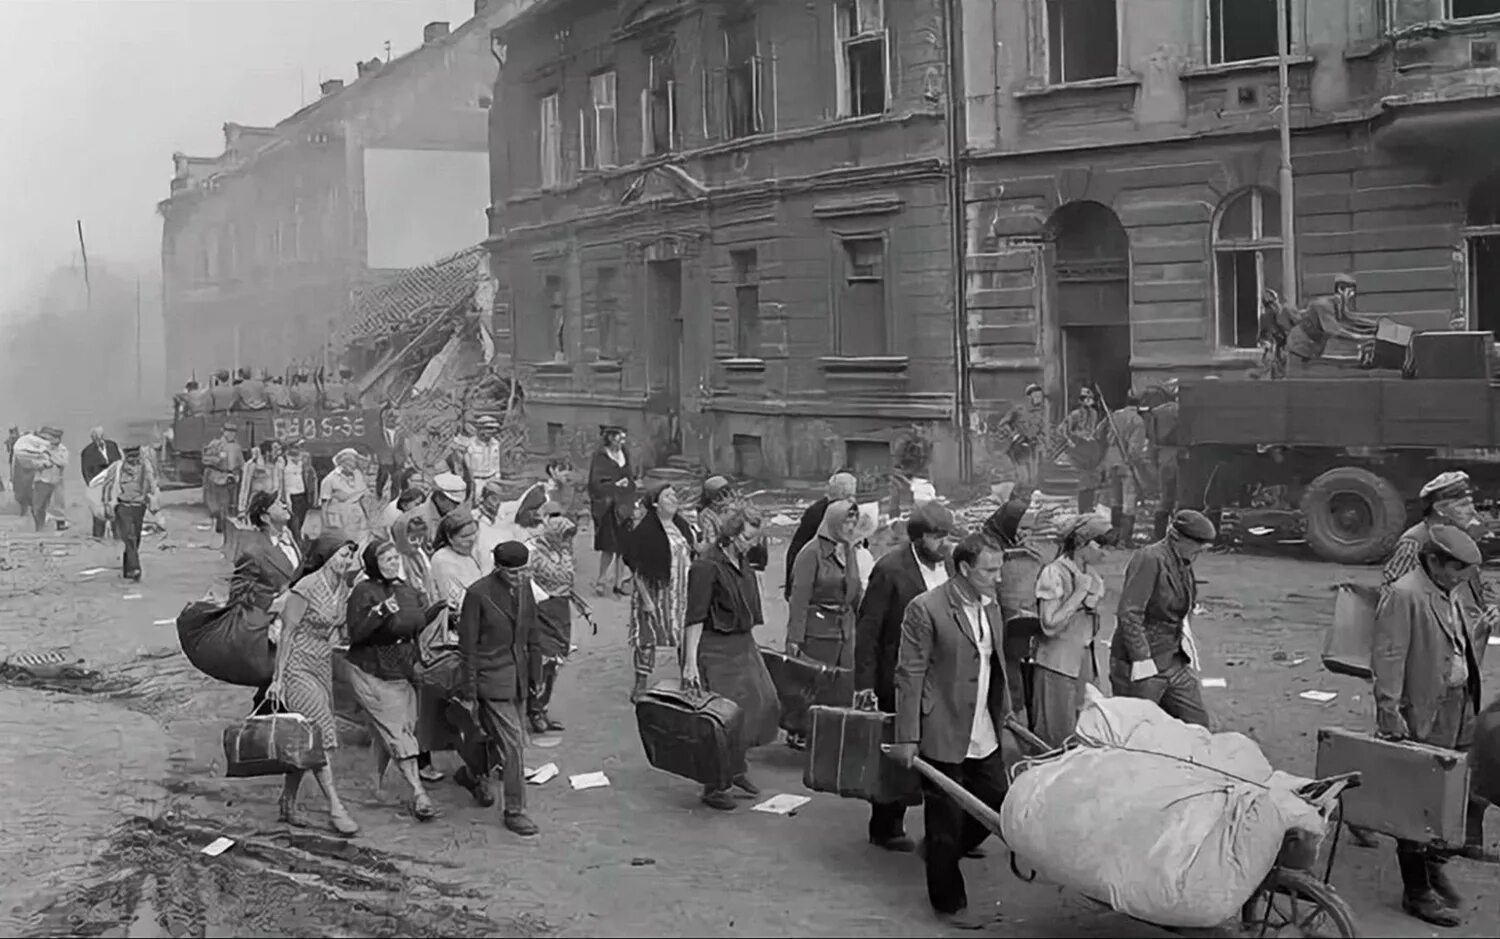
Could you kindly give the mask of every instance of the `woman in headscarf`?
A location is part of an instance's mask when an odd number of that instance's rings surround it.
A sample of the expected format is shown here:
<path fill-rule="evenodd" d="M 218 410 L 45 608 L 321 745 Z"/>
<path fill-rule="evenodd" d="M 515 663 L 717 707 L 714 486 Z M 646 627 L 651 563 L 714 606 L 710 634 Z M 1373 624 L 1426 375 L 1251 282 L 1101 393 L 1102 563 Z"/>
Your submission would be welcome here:
<path fill-rule="evenodd" d="M 431 539 L 427 527 L 427 516 L 424 510 L 426 497 L 421 490 L 412 488 L 403 492 L 396 502 L 403 513 L 392 526 L 392 541 L 401 559 L 403 581 L 421 592 L 426 603 L 436 603 L 442 601 L 434 585 L 431 570 Z M 423 749 L 418 757 L 419 775 L 424 782 L 437 782 L 444 778 L 444 773 L 432 766 L 431 753 L 438 750 L 455 749 L 458 744 L 446 713 L 447 695 L 444 690 L 417 683 L 418 712 L 416 736 Z"/>
<path fill-rule="evenodd" d="M 529 673 L 528 718 L 533 732 L 539 734 L 563 731 L 564 725 L 552 718 L 549 709 L 559 670 L 567 660 L 571 647 L 571 614 L 575 585 L 575 561 L 573 547 L 576 525 L 564 515 L 561 504 L 548 502 L 539 510 L 540 528 L 529 542 L 530 551 L 529 570 L 533 584 L 548 596 L 537 603 L 537 622 L 529 637 Z"/>
<path fill-rule="evenodd" d="M 492 569 L 494 550 L 497 546 L 508 541 L 525 541 L 526 533 L 514 523 L 505 506 L 505 487 L 497 478 L 484 482 L 479 493 L 479 505 L 475 515 L 478 531 L 473 552 L 483 571 Z"/>
<path fill-rule="evenodd" d="M 417 690 L 412 681 L 418 657 L 417 637 L 427 624 L 430 612 L 421 593 L 403 580 L 402 559 L 393 542 L 373 540 L 361 554 L 366 579 L 354 587 L 346 606 L 350 647 L 347 654 L 348 676 L 356 699 L 367 715 L 381 745 L 379 776 L 382 780 L 387 763 L 394 758 L 399 771 L 412 790 L 412 812 L 420 820 L 429 820 L 437 814 L 419 776 L 419 747 L 416 732 L 418 712 Z"/>
<path fill-rule="evenodd" d="M 628 629 L 628 640 L 633 652 L 635 681 L 631 695 L 632 702 L 647 688 L 656 664 L 656 652 L 659 647 L 679 648 L 686 610 L 688 570 L 693 556 L 694 535 L 679 513 L 680 501 L 675 491 L 668 483 L 657 483 L 647 490 L 642 500 L 645 515 L 626 535 L 626 557 L 632 568 L 634 585 Z"/>
<path fill-rule="evenodd" d="M 435 594 L 431 581 L 430 564 L 430 546 L 431 534 L 428 530 L 426 516 L 422 509 L 424 496 L 419 490 L 408 490 L 399 497 L 397 504 L 402 513 L 392 525 L 392 541 L 401 556 L 405 581 L 430 596 Z"/>
<path fill-rule="evenodd" d="M 474 555 L 474 547 L 479 527 L 471 512 L 463 507 L 449 512 L 440 522 L 430 563 L 430 573 L 433 589 L 432 601 L 446 603 L 455 619 L 462 607 L 464 595 L 470 586 L 483 577 L 484 573 Z"/>
<path fill-rule="evenodd" d="M 854 662 L 854 626 L 863 590 L 853 540 L 859 517 L 858 507 L 852 500 L 830 502 L 815 537 L 801 548 L 793 564 L 791 579 L 792 587 L 786 636 L 786 651 L 789 656 L 804 657 L 833 666 L 852 669 Z M 788 731 L 787 744 L 800 749 L 805 743 L 803 734 Z"/>
<path fill-rule="evenodd" d="M 748 777 L 745 750 L 773 742 L 779 734 L 780 708 L 777 694 L 752 630 L 763 621 L 758 579 L 747 555 L 761 539 L 761 517 L 749 507 L 736 507 L 724 515 L 716 544 L 691 564 L 684 636 L 684 654 L 681 660 L 683 687 L 698 687 L 733 700 L 743 713 L 743 725 L 736 741 L 739 766 L 732 785 L 753 797 L 761 791 Z M 731 810 L 736 806 L 728 791 L 705 787 L 701 801 L 716 809 Z"/>
<path fill-rule="evenodd" d="M 622 428 L 609 428 L 604 431 L 600 448 L 594 455 L 590 467 L 588 487 L 595 530 L 594 549 L 600 552 L 600 567 L 595 589 L 598 596 L 606 596 L 611 590 L 618 595 L 624 595 L 623 580 L 626 571 L 622 556 L 624 538 L 634 511 L 637 497 L 634 469 L 625 448 L 626 433 Z"/>
<path fill-rule="evenodd" d="M 1040 634 L 1037 606 L 1036 584 L 1043 562 L 1042 556 L 1026 537 L 1025 517 L 1030 507 L 1031 490 L 1017 486 L 1004 504 L 983 523 L 982 534 L 1001 549 L 1004 557 L 998 590 L 998 599 L 1004 624 L 1003 655 L 1009 687 L 1016 690 L 1012 703 L 1018 715 L 1023 718 L 1031 698 L 1031 681 L 1030 656 L 1033 642 Z"/>
<path fill-rule="evenodd" d="M 324 749 L 331 752 L 339 746 L 333 699 L 333 647 L 344 631 L 352 576 L 358 572 L 357 545 L 340 531 L 324 531 L 309 550 L 303 574 L 288 594 L 282 613 L 283 628 L 277 650 L 277 696 L 285 711 L 301 714 L 320 730 Z M 336 832 L 350 837 L 359 828 L 342 803 L 335 788 L 331 760 L 313 773 L 329 801 L 331 825 Z M 293 825 L 306 824 L 298 809 L 297 800 L 304 771 L 287 773 L 280 803 L 281 820 Z"/>
<path fill-rule="evenodd" d="M 368 525 L 363 501 L 368 494 L 367 480 L 359 470 L 360 454 L 352 448 L 345 448 L 334 456 L 334 468 L 322 481 L 319 494 L 325 528 L 337 529 L 353 540 L 361 540 L 367 535 Z"/>
<path fill-rule="evenodd" d="M 1062 531 L 1058 557 L 1041 569 L 1035 589 L 1039 605 L 1040 635 L 1036 637 L 1031 654 L 1033 687 L 1029 711 L 1032 731 L 1053 747 L 1060 747 L 1073 732 L 1079 711 L 1085 700 L 1085 685 L 1098 683 L 1097 641 L 1100 628 L 1100 608 L 1106 586 L 1096 568 L 1104 556 L 1103 542 L 1109 533 L 1109 523 L 1093 515 L 1084 515 L 1071 521 Z"/>

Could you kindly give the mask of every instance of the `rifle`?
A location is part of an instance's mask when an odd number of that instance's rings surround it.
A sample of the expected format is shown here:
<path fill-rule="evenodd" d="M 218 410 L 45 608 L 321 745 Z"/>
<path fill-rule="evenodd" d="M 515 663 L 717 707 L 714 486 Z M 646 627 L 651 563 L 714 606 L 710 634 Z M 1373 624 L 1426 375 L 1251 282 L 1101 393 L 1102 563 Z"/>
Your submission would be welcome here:
<path fill-rule="evenodd" d="M 1134 461 L 1131 456 L 1125 449 L 1124 443 L 1120 436 L 1114 415 L 1114 411 L 1109 405 L 1101 389 L 1096 383 L 1094 387 L 1095 393 L 1103 409 L 1110 428 L 1110 436 L 1116 448 L 1124 460 L 1136 485 L 1138 495 L 1143 489 L 1142 482 Z"/>

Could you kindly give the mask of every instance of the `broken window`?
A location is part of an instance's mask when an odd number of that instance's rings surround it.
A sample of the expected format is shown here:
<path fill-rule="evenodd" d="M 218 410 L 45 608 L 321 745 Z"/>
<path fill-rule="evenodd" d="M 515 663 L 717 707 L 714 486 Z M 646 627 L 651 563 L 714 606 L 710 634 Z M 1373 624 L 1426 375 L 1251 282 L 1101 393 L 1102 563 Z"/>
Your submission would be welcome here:
<path fill-rule="evenodd" d="M 840 282 L 835 313 L 837 322 L 835 354 L 841 356 L 879 356 L 889 354 L 887 339 L 886 268 L 886 243 L 884 238 L 876 236 L 842 239 L 843 275 Z"/>
<path fill-rule="evenodd" d="M 838 0 L 835 12 L 835 29 L 838 45 L 836 72 L 839 116 L 859 116 L 879 114 L 885 111 L 889 101 L 888 54 L 888 32 L 884 24 L 883 0 Z"/>
<path fill-rule="evenodd" d="M 540 154 L 540 183 L 542 188 L 554 188 L 562 183 L 562 129 L 558 93 L 551 93 L 540 100 Z"/>
<path fill-rule="evenodd" d="M 617 270 L 611 266 L 602 266 L 596 269 L 594 293 L 594 313 L 598 358 L 602 360 L 614 360 L 619 358 L 618 337 L 618 323 Z"/>
<path fill-rule="evenodd" d="M 1047 0 L 1047 39 L 1048 83 L 1054 85 L 1116 76 L 1118 70 L 1117 0 Z"/>
<path fill-rule="evenodd" d="M 1444 19 L 1463 19 L 1500 14 L 1500 0 L 1447 0 L 1444 15 Z"/>
<path fill-rule="evenodd" d="M 753 19 L 745 18 L 727 25 L 725 29 L 726 67 L 725 77 L 727 126 L 729 138 L 747 137 L 763 130 L 761 114 L 761 64 Z"/>
<path fill-rule="evenodd" d="M 1234 195 L 1222 206 L 1213 230 L 1217 309 L 1216 320 L 1219 345 L 1230 348 L 1255 348 L 1258 343 L 1259 322 L 1263 292 L 1268 287 L 1284 294 L 1281 267 L 1281 233 L 1278 195 L 1274 192 L 1253 187 Z"/>
<path fill-rule="evenodd" d="M 676 83 L 670 48 L 662 48 L 649 54 L 648 85 L 642 92 L 642 155 L 646 156 L 671 152 L 676 149 L 679 140 L 676 116 Z"/>
<path fill-rule="evenodd" d="M 617 165 L 617 136 L 616 75 L 614 70 L 593 74 L 589 80 L 590 97 L 588 106 L 580 111 L 581 166 L 585 169 L 608 168 Z"/>
<path fill-rule="evenodd" d="M 1278 33 L 1276 16 L 1277 0 L 1208 0 L 1208 60 L 1210 64 L 1225 64 L 1274 57 L 1278 54 Z M 1292 22 L 1292 2 L 1286 4 L 1286 30 L 1290 52 Z"/>
<path fill-rule="evenodd" d="M 758 260 L 756 248 L 731 251 L 731 261 L 733 269 L 735 298 L 734 317 L 734 356 L 741 358 L 756 358 L 760 356 L 760 296 L 757 269 Z"/>
<path fill-rule="evenodd" d="M 548 305 L 550 326 L 552 334 L 549 342 L 552 360 L 561 362 L 566 360 L 566 310 L 564 286 L 562 277 L 555 275 L 548 275 L 545 280 L 545 291 Z"/>

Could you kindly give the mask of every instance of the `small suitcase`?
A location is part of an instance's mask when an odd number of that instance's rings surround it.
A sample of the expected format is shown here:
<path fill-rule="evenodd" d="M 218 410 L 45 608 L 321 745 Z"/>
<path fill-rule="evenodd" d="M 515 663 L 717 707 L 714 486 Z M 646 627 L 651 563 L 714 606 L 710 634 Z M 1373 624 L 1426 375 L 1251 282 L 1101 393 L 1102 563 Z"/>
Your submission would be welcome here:
<path fill-rule="evenodd" d="M 1319 729 L 1315 774 L 1320 778 L 1355 771 L 1362 773 L 1360 786 L 1343 794 L 1344 823 L 1424 844 L 1459 846 L 1464 843 L 1466 814 L 1470 788 L 1470 767 L 1463 753 L 1408 741 L 1392 741 L 1340 728 Z"/>
<path fill-rule="evenodd" d="M 780 727 L 789 733 L 806 734 L 808 727 L 808 711 L 814 704 L 836 707 L 851 705 L 855 689 L 852 670 L 829 665 L 804 658 L 792 657 L 776 650 L 761 648 L 761 655 L 777 691 L 781 712 Z"/>
<path fill-rule="evenodd" d="M 1412 338 L 1409 358 L 1411 377 L 1419 379 L 1490 379 L 1492 372 L 1490 358 L 1494 339 L 1492 333 L 1480 331 L 1434 331 L 1415 334 Z"/>
<path fill-rule="evenodd" d="M 223 744 L 226 761 L 226 776 L 233 778 L 252 778 L 320 768 L 328 764 L 319 727 L 299 713 L 256 713 L 246 718 L 240 724 L 224 729 Z"/>
<path fill-rule="evenodd" d="M 1371 662 L 1374 634 L 1375 613 L 1380 591 L 1373 587 L 1344 583 L 1337 586 L 1333 621 L 1325 632 L 1322 662 L 1325 669 L 1333 673 L 1368 679 L 1373 677 Z"/>
<path fill-rule="evenodd" d="M 899 803 L 911 806 L 922 804 L 921 779 L 914 770 L 899 765 L 884 755 L 880 745 L 894 742 L 894 714 L 815 705 L 810 710 L 804 785 L 811 790 L 882 803 Z"/>
<path fill-rule="evenodd" d="M 638 728 L 648 762 L 655 768 L 718 789 L 728 788 L 737 774 L 743 771 L 741 736 L 743 713 L 734 701 L 712 693 L 685 691 L 668 687 L 657 687 L 640 694 L 635 705 Z"/>
<path fill-rule="evenodd" d="M 1500 806 L 1500 698 L 1495 698 L 1479 716 L 1476 723 L 1475 736 L 1469 755 L 1475 795 L 1496 806 Z"/>
<path fill-rule="evenodd" d="M 1377 328 L 1371 365 L 1377 369 L 1400 370 L 1404 368 L 1414 331 L 1411 327 L 1383 318 Z"/>

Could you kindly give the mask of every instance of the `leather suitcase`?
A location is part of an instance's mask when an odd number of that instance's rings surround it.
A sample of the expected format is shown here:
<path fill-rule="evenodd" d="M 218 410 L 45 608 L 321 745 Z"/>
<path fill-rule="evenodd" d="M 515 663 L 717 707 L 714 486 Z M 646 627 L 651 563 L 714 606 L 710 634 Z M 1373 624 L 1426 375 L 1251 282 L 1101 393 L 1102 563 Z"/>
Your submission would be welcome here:
<path fill-rule="evenodd" d="M 1473 778 L 1474 794 L 1496 806 L 1500 806 L 1500 698 L 1495 698 L 1479 716 L 1476 724 L 1475 737 L 1469 756 Z"/>
<path fill-rule="evenodd" d="M 1377 369 L 1402 370 L 1405 366 L 1414 331 L 1411 327 L 1383 318 L 1377 328 L 1371 365 Z"/>
<path fill-rule="evenodd" d="M 894 714 L 815 705 L 810 710 L 804 785 L 813 791 L 833 793 L 845 797 L 912 806 L 921 804 L 922 798 L 920 778 L 915 771 L 898 765 L 883 754 L 881 744 L 894 742 Z"/>
<path fill-rule="evenodd" d="M 728 788 L 736 774 L 742 771 L 742 711 L 733 700 L 707 692 L 689 692 L 667 687 L 656 687 L 639 695 L 635 706 L 638 728 L 648 762 L 655 768 L 718 789 Z"/>
<path fill-rule="evenodd" d="M 1418 379 L 1490 379 L 1492 370 L 1490 360 L 1491 350 L 1494 340 L 1491 333 L 1476 331 L 1436 331 L 1415 334 L 1411 341 L 1410 368 L 1411 376 Z"/>
<path fill-rule="evenodd" d="M 1346 583 L 1338 585 L 1333 620 L 1327 629 L 1321 658 L 1324 668 L 1333 673 L 1368 679 L 1373 677 L 1371 662 L 1374 634 L 1375 612 L 1379 597 L 1379 588 Z"/>
<path fill-rule="evenodd" d="M 808 731 L 808 711 L 814 705 L 838 707 L 851 705 L 855 689 L 853 670 L 829 665 L 808 659 L 792 657 L 776 650 L 761 648 L 761 655 L 777 691 L 781 710 L 780 727 L 789 733 L 804 734 Z"/>
<path fill-rule="evenodd" d="M 253 714 L 237 725 L 224 729 L 223 746 L 226 762 L 226 776 L 233 778 L 250 778 L 284 774 L 292 771 L 322 768 L 328 763 L 319 727 L 300 714 L 295 713 Z"/>
<path fill-rule="evenodd" d="M 1465 820 L 1470 789 L 1470 764 L 1463 753 L 1408 741 L 1392 741 L 1341 728 L 1321 728 L 1318 732 L 1316 775 L 1320 778 L 1353 771 L 1362 773 L 1361 785 L 1343 795 L 1344 823 L 1400 838 L 1429 844 L 1459 846 L 1465 842 Z"/>

